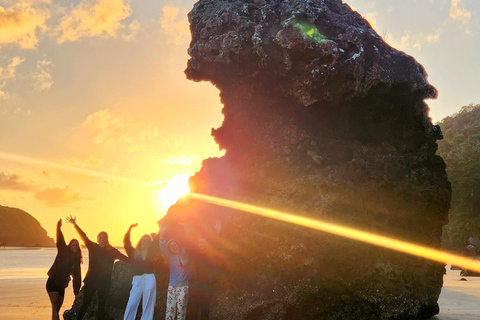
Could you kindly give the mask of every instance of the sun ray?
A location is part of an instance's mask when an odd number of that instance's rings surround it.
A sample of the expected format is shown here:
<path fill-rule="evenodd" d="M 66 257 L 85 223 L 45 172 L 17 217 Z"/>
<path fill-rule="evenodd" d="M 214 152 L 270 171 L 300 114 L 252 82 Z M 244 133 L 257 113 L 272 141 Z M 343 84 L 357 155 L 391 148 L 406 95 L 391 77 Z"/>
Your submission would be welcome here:
<path fill-rule="evenodd" d="M 234 201 L 196 193 L 188 194 L 194 199 L 200 200 L 209 203 L 238 210 L 277 220 L 294 224 L 329 233 L 351 239 L 401 252 L 445 264 L 450 263 L 475 271 L 480 272 L 480 264 L 475 260 L 441 251 L 400 240 L 367 232 L 317 220 L 279 211 L 269 209 Z"/>
<path fill-rule="evenodd" d="M 273 219 L 290 223 L 306 227 L 374 245 L 394 250 L 419 257 L 442 263 L 451 263 L 468 269 L 474 271 L 480 272 L 480 264 L 475 260 L 435 249 L 422 246 L 404 241 L 359 230 L 300 216 L 293 214 L 269 209 L 221 198 L 201 194 L 197 193 L 189 192 L 188 182 L 189 176 L 177 175 L 170 180 L 148 183 L 128 178 L 80 168 L 73 167 L 48 161 L 0 152 L 0 158 L 7 160 L 25 164 L 43 166 L 90 176 L 94 177 L 115 179 L 141 185 L 158 191 L 167 208 L 179 199 L 187 194 L 194 199 L 209 203 L 242 211 Z"/>

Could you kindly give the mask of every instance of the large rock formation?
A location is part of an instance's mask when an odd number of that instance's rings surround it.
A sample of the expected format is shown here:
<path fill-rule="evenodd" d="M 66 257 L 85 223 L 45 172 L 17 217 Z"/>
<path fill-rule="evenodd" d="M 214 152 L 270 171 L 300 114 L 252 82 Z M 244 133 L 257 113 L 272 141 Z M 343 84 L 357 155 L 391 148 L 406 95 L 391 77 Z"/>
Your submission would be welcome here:
<path fill-rule="evenodd" d="M 55 244 L 53 239 L 47 236 L 47 232 L 36 219 L 26 212 L 16 208 L 0 206 L 0 243 L 2 244 L 20 246 L 54 246 Z"/>
<path fill-rule="evenodd" d="M 436 91 L 427 81 L 426 71 L 413 58 L 387 45 L 360 15 L 338 0 L 200 0 L 189 14 L 192 36 L 186 77 L 196 81 L 210 81 L 219 89 L 225 118 L 221 127 L 213 131 L 214 138 L 226 153 L 223 158 L 205 160 L 202 169 L 190 181 L 195 192 L 233 199 L 330 221 L 438 248 L 441 242 L 441 227 L 446 224 L 451 192 L 442 158 L 435 155 L 441 133 L 439 128 L 432 125 L 424 99 L 436 97 Z M 212 315 L 218 319 L 426 319 L 438 313 L 438 302 L 445 266 L 419 258 L 240 212 L 224 214 L 229 223 L 223 228 L 221 240 L 217 245 L 223 256 L 224 275 L 220 282 L 220 292 L 212 306 Z M 224 209 L 194 202 L 172 207 L 167 216 L 182 215 L 195 221 L 220 218 Z"/>

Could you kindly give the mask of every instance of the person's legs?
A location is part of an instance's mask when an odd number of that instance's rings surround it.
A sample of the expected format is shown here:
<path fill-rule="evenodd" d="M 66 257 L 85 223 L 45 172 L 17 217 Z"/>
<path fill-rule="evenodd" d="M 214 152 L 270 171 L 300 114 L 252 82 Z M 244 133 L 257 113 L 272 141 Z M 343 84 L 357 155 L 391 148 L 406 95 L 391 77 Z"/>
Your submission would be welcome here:
<path fill-rule="evenodd" d="M 127 305 L 124 315 L 124 320 L 133 320 L 135 319 L 139 303 L 142 296 L 143 287 L 141 279 L 142 276 L 134 276 L 132 282 L 132 287 L 130 293 L 129 299 Z"/>
<path fill-rule="evenodd" d="M 77 320 L 81 320 L 83 319 L 88 308 L 90 304 L 94 294 L 95 294 L 96 288 L 93 284 L 89 283 L 88 283 L 84 285 L 83 290 L 83 301 L 78 313 Z"/>
<path fill-rule="evenodd" d="M 66 289 L 58 287 L 53 279 L 49 277 L 46 284 L 46 289 L 50 299 L 52 306 L 52 320 L 59 320 L 59 312 L 63 303 L 65 290 Z"/>
<path fill-rule="evenodd" d="M 177 287 L 178 291 L 177 304 L 177 319 L 180 320 L 185 320 L 188 300 L 188 286 L 184 286 L 182 287 Z"/>
<path fill-rule="evenodd" d="M 187 307 L 187 314 L 186 319 L 189 320 L 198 320 L 198 314 L 200 310 L 200 297 L 201 293 L 199 291 L 199 285 L 197 281 L 193 280 L 191 280 L 189 284 L 189 299 Z"/>
<path fill-rule="evenodd" d="M 202 291 L 200 301 L 200 311 L 201 315 L 200 320 L 208 320 L 209 318 L 210 305 L 211 303 L 212 295 L 208 288 L 206 288 Z"/>
<path fill-rule="evenodd" d="M 59 292 L 48 292 L 48 293 L 52 307 L 52 320 L 59 320 L 59 311 L 61 307 Z M 63 300 L 62 298 L 62 302 L 63 304 Z"/>
<path fill-rule="evenodd" d="M 152 320 L 153 318 L 156 299 L 156 280 L 154 274 L 144 274 L 142 276 L 144 281 L 143 290 L 143 310 L 141 320 Z"/>
<path fill-rule="evenodd" d="M 97 290 L 98 304 L 97 315 L 96 319 L 99 320 L 105 320 L 105 307 L 109 292 L 111 283 L 110 282 L 105 284 L 101 284 Z"/>
<path fill-rule="evenodd" d="M 175 317 L 177 312 L 176 307 L 177 309 L 176 296 L 177 294 L 176 287 L 169 286 L 168 289 L 167 298 L 166 311 L 166 315 L 165 320 L 175 320 Z"/>

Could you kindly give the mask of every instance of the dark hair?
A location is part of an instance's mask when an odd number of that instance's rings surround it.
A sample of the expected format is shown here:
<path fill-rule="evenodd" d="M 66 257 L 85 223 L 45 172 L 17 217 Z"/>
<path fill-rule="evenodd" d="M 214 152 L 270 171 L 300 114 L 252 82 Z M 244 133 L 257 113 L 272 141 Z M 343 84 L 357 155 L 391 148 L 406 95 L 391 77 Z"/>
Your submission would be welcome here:
<path fill-rule="evenodd" d="M 109 241 L 107 232 L 103 231 L 100 231 L 97 236 L 98 239 L 98 236 L 102 235 L 101 234 L 105 235 L 105 236 L 107 240 L 107 244 Z"/>
<path fill-rule="evenodd" d="M 80 263 L 83 264 L 83 257 L 82 250 L 80 244 L 80 242 L 76 239 L 71 239 L 69 243 L 68 242 L 68 246 L 71 250 L 71 244 L 75 241 L 77 242 L 79 246 L 79 250 L 75 253 L 70 250 L 70 254 L 76 259 L 79 259 Z"/>

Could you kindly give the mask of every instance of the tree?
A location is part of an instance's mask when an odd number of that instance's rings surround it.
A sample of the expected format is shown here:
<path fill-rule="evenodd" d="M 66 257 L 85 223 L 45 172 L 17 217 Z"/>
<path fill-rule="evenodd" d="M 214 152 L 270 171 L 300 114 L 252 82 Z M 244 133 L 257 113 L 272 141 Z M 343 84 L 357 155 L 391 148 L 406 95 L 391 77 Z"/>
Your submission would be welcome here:
<path fill-rule="evenodd" d="M 447 165 L 447 173 L 452 185 L 452 198 L 449 222 L 444 229 L 444 244 L 450 248 L 461 249 L 467 245 L 468 238 L 472 236 L 480 238 L 480 104 L 471 104 L 462 108 L 461 111 L 442 120 L 439 124 L 443 130 L 444 140 L 438 142 L 439 147 L 438 152 L 443 158 Z"/>

